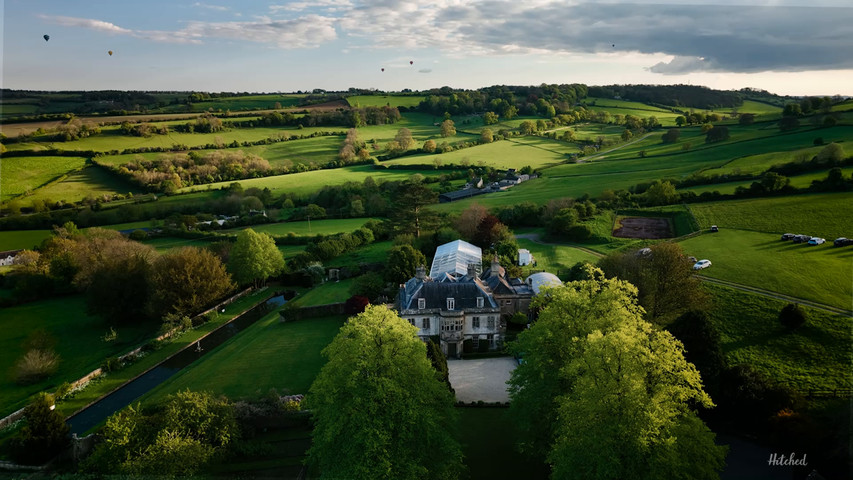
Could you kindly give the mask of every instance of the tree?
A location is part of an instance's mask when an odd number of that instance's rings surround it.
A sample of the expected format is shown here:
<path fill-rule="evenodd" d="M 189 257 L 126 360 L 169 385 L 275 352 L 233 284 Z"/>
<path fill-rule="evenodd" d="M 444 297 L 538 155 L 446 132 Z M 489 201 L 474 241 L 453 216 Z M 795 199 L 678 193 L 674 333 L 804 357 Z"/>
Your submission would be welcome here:
<path fill-rule="evenodd" d="M 480 142 L 483 143 L 492 143 L 494 140 L 494 136 L 492 130 L 488 128 L 486 128 L 482 130 L 480 138 Z"/>
<path fill-rule="evenodd" d="M 362 296 L 374 301 L 383 293 L 386 284 L 382 276 L 376 272 L 367 272 L 354 280 L 348 292 L 354 296 Z"/>
<path fill-rule="evenodd" d="M 536 123 L 530 120 L 524 120 L 519 126 L 519 130 L 522 135 L 530 135 L 536 132 L 537 128 Z"/>
<path fill-rule="evenodd" d="M 41 392 L 35 398 L 24 410 L 25 425 L 21 429 L 19 435 L 12 440 L 11 450 L 16 461 L 23 464 L 38 464 L 46 462 L 60 453 L 69 443 L 69 433 L 70 429 L 63 416 L 58 410 L 53 409 L 54 399 L 51 395 Z"/>
<path fill-rule="evenodd" d="M 122 255 L 106 257 L 99 267 L 92 272 L 87 290 L 86 300 L 88 312 L 100 315 L 111 323 L 126 323 L 144 319 L 144 308 L 150 297 L 152 284 L 151 285 L 152 263 L 156 258 L 153 250 L 150 246 L 138 244 L 138 251 L 127 250 L 121 251 Z"/>
<path fill-rule="evenodd" d="M 778 124 L 781 131 L 787 131 L 795 129 L 799 127 L 799 119 L 795 116 L 783 116 L 780 120 Z"/>
<path fill-rule="evenodd" d="M 706 131 L 706 143 L 710 143 L 720 141 L 729 140 L 730 136 L 728 128 L 724 126 L 716 126 Z"/>
<path fill-rule="evenodd" d="M 680 127 L 684 125 L 687 121 L 685 117 L 681 115 L 680 115 L 675 118 L 675 122 L 678 127 Z"/>
<path fill-rule="evenodd" d="M 430 139 L 425 141 L 422 147 L 422 150 L 427 153 L 431 153 L 435 152 L 436 148 L 436 143 L 434 140 Z"/>
<path fill-rule="evenodd" d="M 552 466 L 554 478 L 584 478 L 607 479 L 632 478 L 714 478 L 724 464 L 725 448 L 714 445 L 714 435 L 691 410 L 692 405 L 712 406 L 711 398 L 702 390 L 699 375 L 694 366 L 685 361 L 681 345 L 667 332 L 656 329 L 642 319 L 642 310 L 637 303 L 635 287 L 618 279 L 605 279 L 600 270 L 590 269 L 591 280 L 579 281 L 548 290 L 534 300 L 532 307 L 540 310 L 538 320 L 520 334 L 509 350 L 524 355 L 525 361 L 514 370 L 510 378 L 511 411 L 519 423 L 523 449 L 543 455 Z"/>
<path fill-rule="evenodd" d="M 655 181 L 648 189 L 645 194 L 647 201 L 649 205 L 666 205 L 678 202 L 679 195 L 670 181 Z"/>
<path fill-rule="evenodd" d="M 199 312 L 234 289 L 231 277 L 218 257 L 208 250 L 194 247 L 185 247 L 165 253 L 155 261 L 152 270 L 152 292 L 149 310 L 159 317 L 168 313 L 191 316 Z M 247 263 L 253 261 L 244 257 L 236 243 L 231 252 L 231 260 L 236 262 L 235 255 Z"/>
<path fill-rule="evenodd" d="M 712 394 L 717 390 L 720 376 L 727 366 L 725 357 L 722 351 L 719 333 L 707 312 L 700 310 L 690 310 L 681 315 L 666 328 L 677 339 L 683 343 L 685 351 L 684 355 L 686 360 L 696 366 L 702 377 L 703 383 Z"/>
<path fill-rule="evenodd" d="M 656 324 L 665 325 L 687 310 L 701 310 L 707 306 L 708 295 L 697 278 L 693 275 L 692 264 L 685 256 L 679 244 L 666 242 L 651 245 L 649 254 L 641 255 L 634 251 L 612 254 L 600 260 L 598 265 L 609 278 L 615 277 L 629 282 L 637 287 L 639 301 L 646 312 L 646 319 Z"/>
<path fill-rule="evenodd" d="M 411 131 L 407 128 L 400 128 L 395 136 L 395 140 L 399 145 L 400 151 L 406 151 L 413 147 L 415 144 Z"/>
<path fill-rule="evenodd" d="M 483 116 L 483 119 L 484 125 L 490 125 L 498 123 L 499 119 L 499 117 L 496 113 L 492 112 L 485 112 Z"/>
<path fill-rule="evenodd" d="M 462 239 L 469 241 L 473 241 L 477 233 L 477 228 L 482 220 L 488 215 L 488 210 L 483 206 L 477 203 L 472 203 L 461 212 L 458 218 L 453 221 L 453 227 L 458 232 Z"/>
<path fill-rule="evenodd" d="M 450 119 L 446 119 L 441 123 L 440 128 L 440 133 L 442 137 L 448 137 L 456 135 L 456 130 L 454 122 Z"/>
<path fill-rule="evenodd" d="M 282 253 L 276 246 L 272 237 L 265 233 L 257 233 L 250 228 L 240 232 L 230 254 L 229 268 L 234 275 L 236 281 L 240 284 L 254 283 L 255 288 L 263 285 L 268 277 L 281 273 L 285 268 L 285 263 Z"/>
<path fill-rule="evenodd" d="M 400 185 L 393 199 L 395 207 L 390 214 L 396 230 L 404 233 L 411 233 L 420 238 L 421 229 L 432 227 L 436 222 L 437 217 L 435 213 L 425 209 L 426 206 L 437 201 L 437 193 L 419 181 L 412 179 Z"/>
<path fill-rule="evenodd" d="M 779 316 L 779 320 L 782 325 L 791 330 L 801 327 L 806 321 L 806 313 L 799 304 L 790 303 L 781 309 Z"/>
<path fill-rule="evenodd" d="M 452 396 L 427 358 L 426 345 L 416 337 L 417 329 L 383 306 L 369 306 L 364 313 L 351 317 L 323 353 L 328 360 L 313 383 L 304 404 L 312 413 L 314 420 L 313 442 L 308 454 L 309 463 L 319 468 L 322 476 L 332 478 L 367 479 L 388 479 L 457 478 L 462 468 L 461 448 L 452 435 L 455 419 Z"/>
<path fill-rule="evenodd" d="M 633 136 L 633 132 L 632 134 L 631 130 L 626 129 L 622 131 L 621 138 L 624 142 L 630 140 Z"/>
<path fill-rule="evenodd" d="M 751 113 L 744 113 L 739 115 L 739 124 L 742 125 L 751 125 L 754 123 L 756 115 Z"/>
<path fill-rule="evenodd" d="M 681 134 L 680 130 L 675 128 L 670 128 L 666 133 L 662 135 L 662 139 L 663 143 L 673 143 L 677 142 Z"/>
<path fill-rule="evenodd" d="M 835 163 L 839 163 L 843 159 L 845 154 L 842 146 L 837 143 L 833 142 L 824 147 L 817 155 L 817 160 L 821 162 Z"/>
<path fill-rule="evenodd" d="M 426 265 L 426 258 L 422 253 L 410 245 L 398 245 L 389 250 L 386 263 L 386 267 L 384 271 L 385 280 L 397 284 L 404 283 L 415 275 L 417 266 Z"/>
<path fill-rule="evenodd" d="M 563 208 L 555 215 L 548 225 L 548 232 L 557 235 L 567 235 L 570 229 L 577 224 L 579 217 L 577 210 L 573 208 Z"/>

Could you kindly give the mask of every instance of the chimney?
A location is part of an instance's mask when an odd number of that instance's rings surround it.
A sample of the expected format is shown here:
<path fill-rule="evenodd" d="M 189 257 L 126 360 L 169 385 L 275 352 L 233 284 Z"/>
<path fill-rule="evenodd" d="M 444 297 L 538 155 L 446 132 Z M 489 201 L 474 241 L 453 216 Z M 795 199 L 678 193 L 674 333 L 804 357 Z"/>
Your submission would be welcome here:
<path fill-rule="evenodd" d="M 495 255 L 492 260 L 490 270 L 490 277 L 498 277 L 500 274 L 500 264 L 497 256 Z"/>
<path fill-rule="evenodd" d="M 477 265 L 474 263 L 469 263 L 467 266 L 467 276 L 473 279 L 477 277 Z"/>
<path fill-rule="evenodd" d="M 417 279 L 422 281 L 425 279 L 426 275 L 426 270 L 424 266 L 418 266 L 416 269 L 416 277 Z"/>

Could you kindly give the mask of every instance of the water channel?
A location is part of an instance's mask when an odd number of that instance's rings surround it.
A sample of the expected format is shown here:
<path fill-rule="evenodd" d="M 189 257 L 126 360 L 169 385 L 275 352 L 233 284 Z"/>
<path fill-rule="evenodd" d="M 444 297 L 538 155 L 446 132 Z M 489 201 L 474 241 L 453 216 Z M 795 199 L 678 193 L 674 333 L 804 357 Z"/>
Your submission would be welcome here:
<path fill-rule="evenodd" d="M 150 370 L 131 381 L 69 418 L 67 422 L 71 428 L 71 432 L 80 435 L 104 421 L 114 413 L 130 404 L 184 368 L 191 364 L 258 320 L 286 302 L 285 297 L 280 295 L 272 298 L 254 307 L 225 325 L 220 326 L 198 342 L 191 344 Z"/>

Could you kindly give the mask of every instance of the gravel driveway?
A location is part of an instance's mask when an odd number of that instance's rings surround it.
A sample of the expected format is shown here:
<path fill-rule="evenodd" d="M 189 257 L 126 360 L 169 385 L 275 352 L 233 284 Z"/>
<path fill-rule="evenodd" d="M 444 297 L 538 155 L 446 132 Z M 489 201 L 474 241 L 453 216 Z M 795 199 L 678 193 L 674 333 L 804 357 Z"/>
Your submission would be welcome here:
<path fill-rule="evenodd" d="M 506 382 L 510 379 L 510 374 L 517 365 L 516 360 L 511 357 L 494 358 L 470 360 L 448 360 L 449 377 L 450 382 L 456 393 L 456 400 L 464 402 L 475 402 L 481 400 L 485 402 L 510 402 Z"/>

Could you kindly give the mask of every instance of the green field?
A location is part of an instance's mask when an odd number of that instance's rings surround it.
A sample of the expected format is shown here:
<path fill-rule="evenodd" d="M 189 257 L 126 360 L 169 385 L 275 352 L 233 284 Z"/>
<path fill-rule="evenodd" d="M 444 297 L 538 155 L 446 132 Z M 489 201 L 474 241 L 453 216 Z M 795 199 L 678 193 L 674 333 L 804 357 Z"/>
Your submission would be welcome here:
<path fill-rule="evenodd" d="M 139 188 L 108 172 L 104 169 L 96 166 L 91 166 L 72 172 L 62 180 L 35 190 L 32 194 L 21 199 L 21 205 L 29 205 L 35 200 L 43 200 L 47 202 L 55 202 L 61 200 L 68 202 L 77 202 L 86 198 L 96 198 L 102 195 L 125 194 L 129 193 L 138 194 L 142 192 Z"/>
<path fill-rule="evenodd" d="M 421 96 L 397 95 L 355 95 L 345 98 L 351 107 L 360 107 L 375 106 L 379 107 L 389 105 L 393 107 L 416 107 L 425 97 Z"/>
<path fill-rule="evenodd" d="M 345 232 L 352 232 L 360 228 L 372 218 L 348 218 L 346 219 L 330 219 L 322 220 L 285 222 L 255 225 L 250 227 L 257 232 L 263 232 L 274 235 L 286 235 L 292 232 L 298 236 L 310 236 L 319 234 L 328 235 Z"/>
<path fill-rule="evenodd" d="M 779 323 L 778 316 L 785 302 L 720 286 L 708 285 L 716 307 L 710 312 L 713 321 L 720 333 L 722 348 L 729 365 L 746 364 L 765 374 L 773 380 L 793 388 L 804 394 L 811 390 L 853 389 L 853 379 L 849 376 L 850 360 L 853 355 L 853 335 L 850 328 L 850 319 L 805 307 L 808 320 L 805 325 L 793 331 L 789 331 Z"/>
<path fill-rule="evenodd" d="M 737 108 L 739 113 L 753 113 L 757 115 L 776 115 L 781 114 L 783 108 L 765 103 L 751 100 L 744 100 L 743 105 Z"/>
<path fill-rule="evenodd" d="M 718 191 L 723 194 L 733 194 L 738 187 L 749 187 L 755 180 L 748 180 L 746 181 L 738 181 L 695 186 L 679 189 L 680 192 L 687 191 L 691 191 L 700 194 L 707 191 Z M 811 172 L 789 177 L 791 186 L 797 188 L 808 188 L 814 180 L 824 180 L 827 176 L 829 170 L 818 170 Z M 844 167 L 842 170 L 843 175 L 849 178 L 853 171 L 853 167 Z"/>
<path fill-rule="evenodd" d="M 69 157 L 45 156 L 43 157 L 4 157 L 0 163 L 0 201 L 5 201 L 15 196 L 32 191 L 54 179 L 75 170 L 83 169 L 87 160 L 82 157 Z"/>
<path fill-rule="evenodd" d="M 363 182 L 365 178 L 372 177 L 377 182 L 398 180 L 402 181 L 417 173 L 427 176 L 437 176 L 443 172 L 432 170 L 394 170 L 376 169 L 370 165 L 360 165 L 334 169 L 310 171 L 301 173 L 249 179 L 238 181 L 246 189 L 254 187 L 261 188 L 270 188 L 275 196 L 286 192 L 304 195 L 312 193 L 326 185 L 334 185 L 349 182 Z M 204 191 L 208 189 L 207 185 L 182 188 L 180 192 Z M 227 186 L 234 182 L 228 181 L 209 184 L 211 189 L 217 189 Z"/>
<path fill-rule="evenodd" d="M 0 251 L 23 249 L 32 249 L 50 236 L 52 232 L 48 230 L 19 230 L 15 231 L 0 231 Z"/>
<path fill-rule="evenodd" d="M 157 324 L 147 324 L 115 327 L 118 334 L 117 341 L 106 343 L 100 338 L 109 331 L 108 325 L 100 317 L 87 315 L 83 296 L 75 295 L 38 301 L 17 306 L 0 309 L 0 331 L 5 332 L 0 338 L 0 418 L 23 406 L 31 395 L 46 390 L 52 390 L 65 381 L 74 381 L 98 367 L 106 358 L 129 350 L 153 334 Z M 38 329 L 45 329 L 57 340 L 56 351 L 60 357 L 59 369 L 53 376 L 30 386 L 19 386 L 13 382 L 13 369 L 16 362 L 25 352 L 23 344 L 30 333 Z"/>
<path fill-rule="evenodd" d="M 429 154 L 408 156 L 382 162 L 391 165 L 404 165 L 433 164 L 437 161 L 442 165 L 453 165 L 490 166 L 501 169 L 514 168 L 519 169 L 528 165 L 536 169 L 558 164 L 567 160 L 569 154 L 578 151 L 574 145 L 539 137 L 526 137 L 524 141 L 504 140 L 441 154 Z"/>
<path fill-rule="evenodd" d="M 788 233 L 818 235 L 831 241 L 840 236 L 853 237 L 853 193 L 822 193 L 777 197 L 735 200 L 729 201 L 694 204 L 690 207 L 702 229 L 706 229 L 714 223 L 722 228 L 733 228 L 778 234 Z"/>
<path fill-rule="evenodd" d="M 712 234 L 708 233 L 685 240 L 681 244 L 686 254 L 701 259 L 711 259 L 712 266 L 701 271 L 702 275 L 756 287 L 841 308 L 850 309 L 853 296 L 853 251 L 850 247 L 836 248 L 831 245 L 831 239 L 827 243 L 817 246 L 781 241 L 778 234 L 733 229 L 721 226 L 720 232 Z"/>
<path fill-rule="evenodd" d="M 280 317 L 277 311 L 265 316 L 242 332 L 218 347 L 150 392 L 141 400 L 145 403 L 155 403 L 170 394 L 187 389 L 198 391 L 202 390 L 226 395 L 233 399 L 264 396 L 272 387 L 282 394 L 305 394 L 325 361 L 319 352 L 334 339 L 345 319 L 340 316 L 318 318 L 286 323 L 279 322 Z"/>
<path fill-rule="evenodd" d="M 630 101 L 626 100 L 605 98 L 601 97 L 588 97 L 583 101 L 590 106 L 594 103 L 596 107 L 641 110 L 651 112 L 650 114 L 663 113 L 669 114 L 674 112 L 668 110 L 643 103 Z"/>
<path fill-rule="evenodd" d="M 327 281 L 321 285 L 317 286 L 294 299 L 292 304 L 295 306 L 304 307 L 322 305 L 344 302 L 352 295 L 348 292 L 354 282 L 354 278 L 337 281 Z"/>
<path fill-rule="evenodd" d="M 363 263 L 383 263 L 386 261 L 388 252 L 392 246 L 392 241 L 383 241 L 364 246 L 328 261 L 326 266 L 335 267 L 344 267 L 348 266 L 355 267 Z"/>

